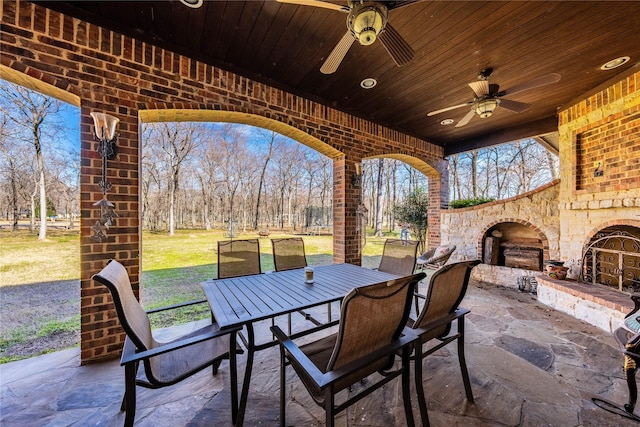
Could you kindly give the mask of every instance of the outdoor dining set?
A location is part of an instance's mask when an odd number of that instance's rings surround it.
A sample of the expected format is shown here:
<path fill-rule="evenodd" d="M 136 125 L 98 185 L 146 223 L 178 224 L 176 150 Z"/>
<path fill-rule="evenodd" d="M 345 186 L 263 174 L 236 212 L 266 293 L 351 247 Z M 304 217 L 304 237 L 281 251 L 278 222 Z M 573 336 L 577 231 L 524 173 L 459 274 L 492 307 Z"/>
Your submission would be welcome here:
<path fill-rule="evenodd" d="M 466 399 L 474 402 L 464 354 L 464 318 L 470 311 L 459 306 L 466 292 L 472 268 L 480 262 L 475 260 L 436 265 L 429 279 L 426 295 L 418 294 L 418 283 L 428 276 L 422 271 L 416 272 L 417 242 L 391 239 L 386 241 L 378 269 L 369 269 L 347 263 L 308 267 L 302 237 L 271 239 L 275 271 L 261 272 L 259 239 L 219 241 L 218 246 L 218 277 L 201 283 L 206 299 L 145 311 L 133 293 L 126 266 L 113 259 L 93 279 L 109 288 L 119 320 L 127 336 L 121 358 L 125 371 L 125 390 L 121 410 L 126 411 L 124 424 L 129 427 L 135 422 L 136 386 L 159 388 L 175 384 L 208 367 L 216 374 L 223 360 L 229 359 L 229 370 L 232 425 L 243 425 L 252 375 L 255 352 L 276 346 L 280 348 L 280 425 L 285 425 L 287 366 L 293 369 L 315 403 L 325 409 L 327 427 L 334 425 L 335 415 L 396 378 L 401 382 L 403 405 L 408 427 L 415 425 L 411 402 L 411 372 L 415 383 L 415 393 L 420 415 L 420 425 L 429 425 L 422 374 L 424 357 L 455 340 Z M 169 342 L 155 341 L 148 314 L 208 302 L 212 321 L 206 326 Z M 238 355 L 246 352 L 244 377 L 238 394 Z M 256 333 L 254 324 L 271 320 L 270 335 Z M 292 316 L 301 316 L 308 328 L 292 331 Z M 357 383 L 364 383 L 365 377 L 367 387 L 357 392 L 337 394 Z M 327 319 L 316 319 L 311 310 L 326 305 Z M 272 319 L 286 315 L 288 323 L 286 333 Z M 331 304 L 339 305 L 339 316 L 335 319 L 331 312 Z"/>

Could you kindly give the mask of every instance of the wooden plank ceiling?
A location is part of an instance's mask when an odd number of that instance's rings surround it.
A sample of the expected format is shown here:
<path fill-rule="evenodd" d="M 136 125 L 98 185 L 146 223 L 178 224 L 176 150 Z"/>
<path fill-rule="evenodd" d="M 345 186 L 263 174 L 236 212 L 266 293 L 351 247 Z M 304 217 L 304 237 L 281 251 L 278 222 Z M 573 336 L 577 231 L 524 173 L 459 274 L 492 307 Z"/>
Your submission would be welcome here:
<path fill-rule="evenodd" d="M 56 10 L 156 44 L 407 133 L 444 147 L 446 155 L 557 131 L 557 110 L 640 68 L 640 1 L 443 1 L 385 2 L 389 7 L 389 21 L 415 51 L 415 58 L 407 65 L 397 68 L 379 39 L 369 47 L 354 43 L 334 74 L 322 74 L 319 70 L 327 56 L 346 32 L 345 13 L 324 8 L 268 1 L 207 1 L 199 8 L 190 8 L 178 0 L 166 1 L 34 1 Z M 468 83 L 477 81 L 478 72 L 489 67 L 494 69 L 489 81 L 504 90 L 552 73 L 560 74 L 560 82 L 509 95 L 503 98 L 531 104 L 527 110 L 516 114 L 499 105 L 492 116 L 484 119 L 475 115 L 466 126 L 455 126 L 470 110 L 467 106 L 429 117 L 428 112 L 472 101 L 474 94 Z M 599 69 L 605 62 L 628 55 L 631 60 L 621 67 L 606 71 Z M 360 82 L 366 78 L 375 78 L 378 84 L 370 90 L 361 89 Z M 452 125 L 441 125 L 442 119 L 452 119 Z"/>

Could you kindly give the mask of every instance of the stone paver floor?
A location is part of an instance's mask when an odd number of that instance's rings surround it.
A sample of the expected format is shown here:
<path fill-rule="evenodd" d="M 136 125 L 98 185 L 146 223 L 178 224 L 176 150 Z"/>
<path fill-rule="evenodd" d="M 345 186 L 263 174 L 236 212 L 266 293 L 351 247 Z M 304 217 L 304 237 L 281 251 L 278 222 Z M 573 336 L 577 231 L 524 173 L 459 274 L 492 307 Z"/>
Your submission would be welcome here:
<path fill-rule="evenodd" d="M 475 400 L 473 404 L 466 401 L 454 343 L 427 358 L 422 369 L 431 426 L 622 426 L 639 424 L 598 408 L 590 400 L 597 395 L 620 404 L 626 402 L 627 391 L 622 372 L 622 358 L 612 335 L 538 303 L 533 295 L 495 286 L 475 283 L 471 286 L 462 305 L 472 310 L 466 321 L 466 354 Z M 119 410 L 123 387 L 123 371 L 117 360 L 84 366 L 79 365 L 79 350 L 75 348 L 0 366 L 1 399 L 0 426 L 121 426 L 125 417 Z M 138 389 L 137 426 L 230 426 L 228 362 L 224 362 L 218 375 L 214 377 L 206 370 L 175 386 L 158 390 Z M 246 426 L 278 426 L 279 366 L 278 350 L 273 348 L 257 354 L 245 421 Z M 405 426 L 399 385 L 394 381 L 337 416 L 337 426 Z M 287 425 L 298 426 L 323 425 L 323 411 L 315 404 L 289 368 L 287 390 Z M 267 338 L 269 323 L 265 322 L 259 329 Z M 239 365 L 242 373 L 245 356 L 240 356 Z M 419 412 L 414 398 L 414 414 L 418 420 Z M 177 329 L 173 328 L 164 334 L 176 333 Z"/>

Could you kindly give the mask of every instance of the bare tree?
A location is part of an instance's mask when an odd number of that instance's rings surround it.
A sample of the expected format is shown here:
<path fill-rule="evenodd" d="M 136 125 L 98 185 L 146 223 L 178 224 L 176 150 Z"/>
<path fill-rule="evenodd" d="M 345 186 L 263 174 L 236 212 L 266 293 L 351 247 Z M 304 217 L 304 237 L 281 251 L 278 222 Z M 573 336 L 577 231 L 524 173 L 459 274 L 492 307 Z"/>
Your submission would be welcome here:
<path fill-rule="evenodd" d="M 25 130 L 24 136 L 29 136 L 27 141 L 31 144 L 37 165 L 39 201 L 40 205 L 40 227 L 38 240 L 45 240 L 47 231 L 47 205 L 45 161 L 43 151 L 43 142 L 47 136 L 44 132 L 47 117 L 57 114 L 60 109 L 62 103 L 54 98 L 45 96 L 13 83 L 3 81 L 0 85 L 0 96 L 3 100 L 0 104 L 0 112 L 4 115 L 18 127 Z"/>
<path fill-rule="evenodd" d="M 180 185 L 180 179 L 183 166 L 188 160 L 201 141 L 200 135 L 198 129 L 193 123 L 181 122 L 174 123 L 159 123 L 149 124 L 151 131 L 157 133 L 158 148 L 162 152 L 162 156 L 166 166 L 169 207 L 169 233 L 172 237 L 175 233 L 176 223 L 176 207 Z"/>

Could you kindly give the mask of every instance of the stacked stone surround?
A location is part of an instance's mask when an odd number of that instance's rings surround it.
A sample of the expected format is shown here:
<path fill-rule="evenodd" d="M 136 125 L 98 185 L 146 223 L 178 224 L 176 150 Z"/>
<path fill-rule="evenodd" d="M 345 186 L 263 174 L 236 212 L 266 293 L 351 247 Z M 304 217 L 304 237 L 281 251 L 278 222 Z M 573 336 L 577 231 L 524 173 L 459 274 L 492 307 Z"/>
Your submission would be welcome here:
<path fill-rule="evenodd" d="M 135 293 L 140 293 L 140 271 L 139 172 L 140 168 L 139 135 L 140 122 L 144 120 L 189 120 L 198 115 L 203 120 L 224 120 L 261 126 L 292 137 L 334 159 L 334 261 L 359 264 L 361 260 L 356 212 L 361 190 L 350 185 L 355 163 L 365 158 L 379 156 L 410 159 L 413 166 L 429 177 L 429 195 L 439 198 L 430 202 L 431 228 L 439 231 L 440 209 L 448 201 L 447 167 L 442 148 L 407 135 L 189 58 L 52 11 L 25 1 L 8 1 L 0 3 L 2 19 L 0 50 L 3 78 L 21 74 L 20 83 L 34 81 L 33 87 L 52 95 L 65 91 L 72 95 L 64 100 L 74 100 L 80 108 L 81 152 L 81 267 L 81 362 L 113 357 L 119 353 L 124 340 L 110 297 L 105 288 L 90 280 L 112 257 L 122 262 L 128 270 Z M 97 242 L 91 239 L 91 229 L 100 215 L 93 204 L 103 197 L 97 183 L 101 180 L 101 161 L 93 135 L 92 111 L 104 112 L 120 118 L 117 157 L 109 162 L 108 181 L 114 185 L 107 195 L 119 216 L 115 227 L 109 228 L 107 241 Z M 433 233 L 433 239 L 438 240 L 439 234 Z"/>
<path fill-rule="evenodd" d="M 472 207 L 460 209 L 449 209 L 441 214 L 441 239 L 443 243 L 456 245 L 456 249 L 450 260 L 481 259 L 483 248 L 483 240 L 488 230 L 495 225 L 506 222 L 511 222 L 521 224 L 533 230 L 543 245 L 543 257 L 547 259 L 558 256 L 559 220 L 557 208 L 558 200 L 559 181 L 554 181 L 536 189 L 517 196 Z M 474 279 L 499 283 L 492 280 L 485 280 L 485 276 L 479 270 L 487 270 L 486 274 L 493 276 L 492 269 L 497 266 L 482 265 L 474 270 Z M 501 274 L 502 267 L 496 270 L 496 274 Z"/>

